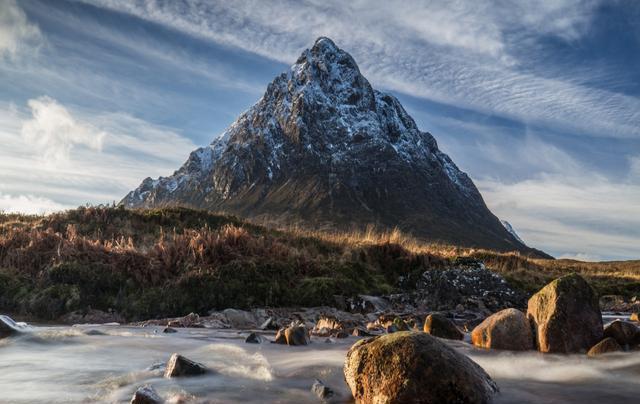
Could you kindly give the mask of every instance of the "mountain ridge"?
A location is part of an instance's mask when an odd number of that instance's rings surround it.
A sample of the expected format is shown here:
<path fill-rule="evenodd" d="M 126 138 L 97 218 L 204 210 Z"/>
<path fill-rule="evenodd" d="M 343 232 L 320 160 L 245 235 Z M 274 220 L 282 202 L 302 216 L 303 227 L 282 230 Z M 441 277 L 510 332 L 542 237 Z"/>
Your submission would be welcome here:
<path fill-rule="evenodd" d="M 374 89 L 361 73 L 354 59 L 328 38 L 320 37 L 310 49 L 305 50 L 293 65 L 269 84 L 263 96 L 208 146 L 197 148 L 172 176 L 155 179 L 148 178 L 120 202 L 130 208 L 180 205 L 224 211 L 250 218 L 266 218 L 320 228 L 360 228 L 371 224 L 384 228 L 397 227 L 420 238 L 472 247 L 480 247 L 538 255 L 544 254 L 527 246 L 511 234 L 489 210 L 471 179 L 455 165 L 448 155 L 439 150 L 436 140 L 430 133 L 421 131 L 394 96 Z"/>

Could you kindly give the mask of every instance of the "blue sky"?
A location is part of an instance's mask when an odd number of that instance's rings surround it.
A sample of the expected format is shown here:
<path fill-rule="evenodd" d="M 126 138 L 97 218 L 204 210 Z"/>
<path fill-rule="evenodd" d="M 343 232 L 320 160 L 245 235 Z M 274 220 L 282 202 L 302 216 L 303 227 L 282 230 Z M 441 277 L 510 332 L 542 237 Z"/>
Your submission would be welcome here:
<path fill-rule="evenodd" d="M 442 149 L 474 180 L 494 214 L 510 222 L 528 244 L 558 256 L 590 260 L 640 258 L 640 2 L 632 0 L 430 1 L 206 1 L 94 0 L 74 1 L 0 0 L 0 210 L 46 212 L 85 204 L 117 201 L 147 176 L 168 175 L 182 163 L 193 148 L 209 143 L 261 96 L 267 84 L 319 36 L 328 36 L 352 55 L 374 87 L 395 94 L 423 130 L 433 133 Z"/>

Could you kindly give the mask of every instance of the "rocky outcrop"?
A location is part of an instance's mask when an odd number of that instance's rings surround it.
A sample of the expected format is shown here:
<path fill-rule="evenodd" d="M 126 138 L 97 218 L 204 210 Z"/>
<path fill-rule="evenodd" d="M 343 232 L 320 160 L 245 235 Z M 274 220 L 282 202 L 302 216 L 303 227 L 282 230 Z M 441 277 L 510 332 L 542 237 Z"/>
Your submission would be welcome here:
<path fill-rule="evenodd" d="M 424 332 L 434 336 L 447 339 L 462 340 L 464 335 L 452 321 L 439 314 L 431 314 L 426 317 L 423 328 Z"/>
<path fill-rule="evenodd" d="M 132 398 L 129 404 L 160 404 L 164 403 L 164 401 L 152 386 L 148 385 L 147 386 L 143 386 L 137 389 Z"/>
<path fill-rule="evenodd" d="M 601 314 L 596 293 L 590 285 L 580 276 L 576 274 L 571 274 L 557 279 L 550 283 L 530 298 L 528 304 L 527 315 L 534 327 L 537 348 L 542 352 L 564 353 L 585 352 L 603 338 L 603 327 Z"/>
<path fill-rule="evenodd" d="M 169 378 L 201 375 L 207 373 L 207 368 L 201 364 L 193 361 L 176 353 L 174 353 L 167 363 L 165 370 L 164 377 Z"/>
<path fill-rule="evenodd" d="M 629 322 L 617 320 L 605 326 L 603 334 L 605 338 L 614 338 L 623 348 L 628 349 L 640 343 L 640 331 L 637 326 Z"/>
<path fill-rule="evenodd" d="M 436 338 L 422 332 L 397 332 L 392 334 L 359 341 L 348 351 L 344 367 L 345 379 L 357 403 L 489 403 L 497 390 L 497 386 L 481 367 L 467 357 L 451 348 Z"/>
<path fill-rule="evenodd" d="M 471 334 L 471 340 L 474 346 L 488 349 L 492 349 L 522 351 L 535 349 L 535 344 L 530 322 L 524 313 L 516 309 L 505 309 L 486 318 L 481 324 L 474 328 Z"/>
<path fill-rule="evenodd" d="M 619 343 L 613 338 L 607 337 L 591 348 L 586 354 L 591 357 L 597 356 L 609 353 L 618 352 L 622 351 L 623 349 Z"/>

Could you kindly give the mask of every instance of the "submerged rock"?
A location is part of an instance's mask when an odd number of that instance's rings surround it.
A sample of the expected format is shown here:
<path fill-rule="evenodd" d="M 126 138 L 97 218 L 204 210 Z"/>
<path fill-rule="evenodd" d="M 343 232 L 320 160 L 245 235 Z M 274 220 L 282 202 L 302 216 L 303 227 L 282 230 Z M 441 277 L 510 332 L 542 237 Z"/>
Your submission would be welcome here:
<path fill-rule="evenodd" d="M 473 345 L 480 347 L 489 349 L 512 350 L 521 351 L 535 349 L 534 339 L 530 323 L 525 314 L 517 309 L 505 309 L 488 317 L 472 331 L 471 338 Z"/>
<path fill-rule="evenodd" d="M 334 391 L 325 385 L 324 385 L 322 381 L 316 379 L 311 388 L 311 390 L 316 396 L 322 400 L 326 400 L 331 398 L 334 394 Z"/>
<path fill-rule="evenodd" d="M 537 347 L 540 352 L 564 353 L 585 352 L 603 338 L 603 329 L 602 318 L 596 293 L 590 285 L 580 276 L 576 274 L 571 274 L 554 280 L 530 298 L 528 305 L 527 316 L 533 323 Z"/>
<path fill-rule="evenodd" d="M 177 330 L 171 327 L 165 327 L 162 332 L 165 333 L 176 333 L 177 331 Z"/>
<path fill-rule="evenodd" d="M 255 333 L 251 333 L 246 337 L 245 342 L 246 343 L 258 344 L 262 343 L 263 339 L 259 334 Z"/>
<path fill-rule="evenodd" d="M 160 404 L 165 402 L 158 394 L 152 386 L 148 385 L 147 386 L 143 386 L 137 389 L 132 398 L 130 402 L 132 404 Z"/>
<path fill-rule="evenodd" d="M 397 332 L 393 334 L 360 340 L 348 351 L 344 367 L 345 379 L 357 403 L 477 403 L 482 404 L 491 402 L 492 396 L 498 391 L 497 386 L 485 371 L 469 358 L 451 348 L 436 338 L 422 332 Z"/>
<path fill-rule="evenodd" d="M 164 375 L 165 378 L 202 375 L 207 372 L 207 368 L 202 364 L 195 362 L 176 353 L 174 353 L 167 363 Z"/>
<path fill-rule="evenodd" d="M 587 355 L 592 357 L 597 356 L 604 354 L 623 351 L 623 349 L 619 343 L 613 338 L 607 337 L 591 348 L 587 353 Z"/>
<path fill-rule="evenodd" d="M 441 338 L 459 340 L 463 340 L 464 335 L 452 321 L 445 317 L 439 314 L 431 314 L 426 317 L 423 329 L 425 333 Z"/>
<path fill-rule="evenodd" d="M 603 334 L 605 338 L 613 338 L 624 348 L 628 349 L 640 343 L 640 331 L 637 326 L 629 322 L 617 320 L 615 320 L 604 328 Z"/>

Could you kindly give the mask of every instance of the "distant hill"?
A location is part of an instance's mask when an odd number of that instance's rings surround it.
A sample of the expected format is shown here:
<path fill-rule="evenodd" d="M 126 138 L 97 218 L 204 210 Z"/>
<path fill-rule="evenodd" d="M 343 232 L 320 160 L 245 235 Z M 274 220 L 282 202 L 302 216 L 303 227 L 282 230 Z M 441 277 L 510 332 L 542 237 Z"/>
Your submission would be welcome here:
<path fill-rule="evenodd" d="M 348 230 L 373 225 L 383 229 L 398 228 L 423 239 L 470 247 L 481 247 L 504 251 L 514 251 L 548 257 L 543 253 L 528 247 L 502 224 L 489 210 L 471 179 L 455 165 L 451 158 L 440 150 L 434 136 L 420 130 L 395 97 L 373 89 L 351 56 L 327 38 L 319 38 L 310 49 L 305 50 L 291 67 L 273 80 L 260 100 L 240 117 L 209 146 L 193 151 L 185 164 L 171 176 L 145 180 L 122 200 L 123 205 L 132 208 L 179 205 L 228 212 L 249 218 L 260 218 L 315 228 Z"/>

